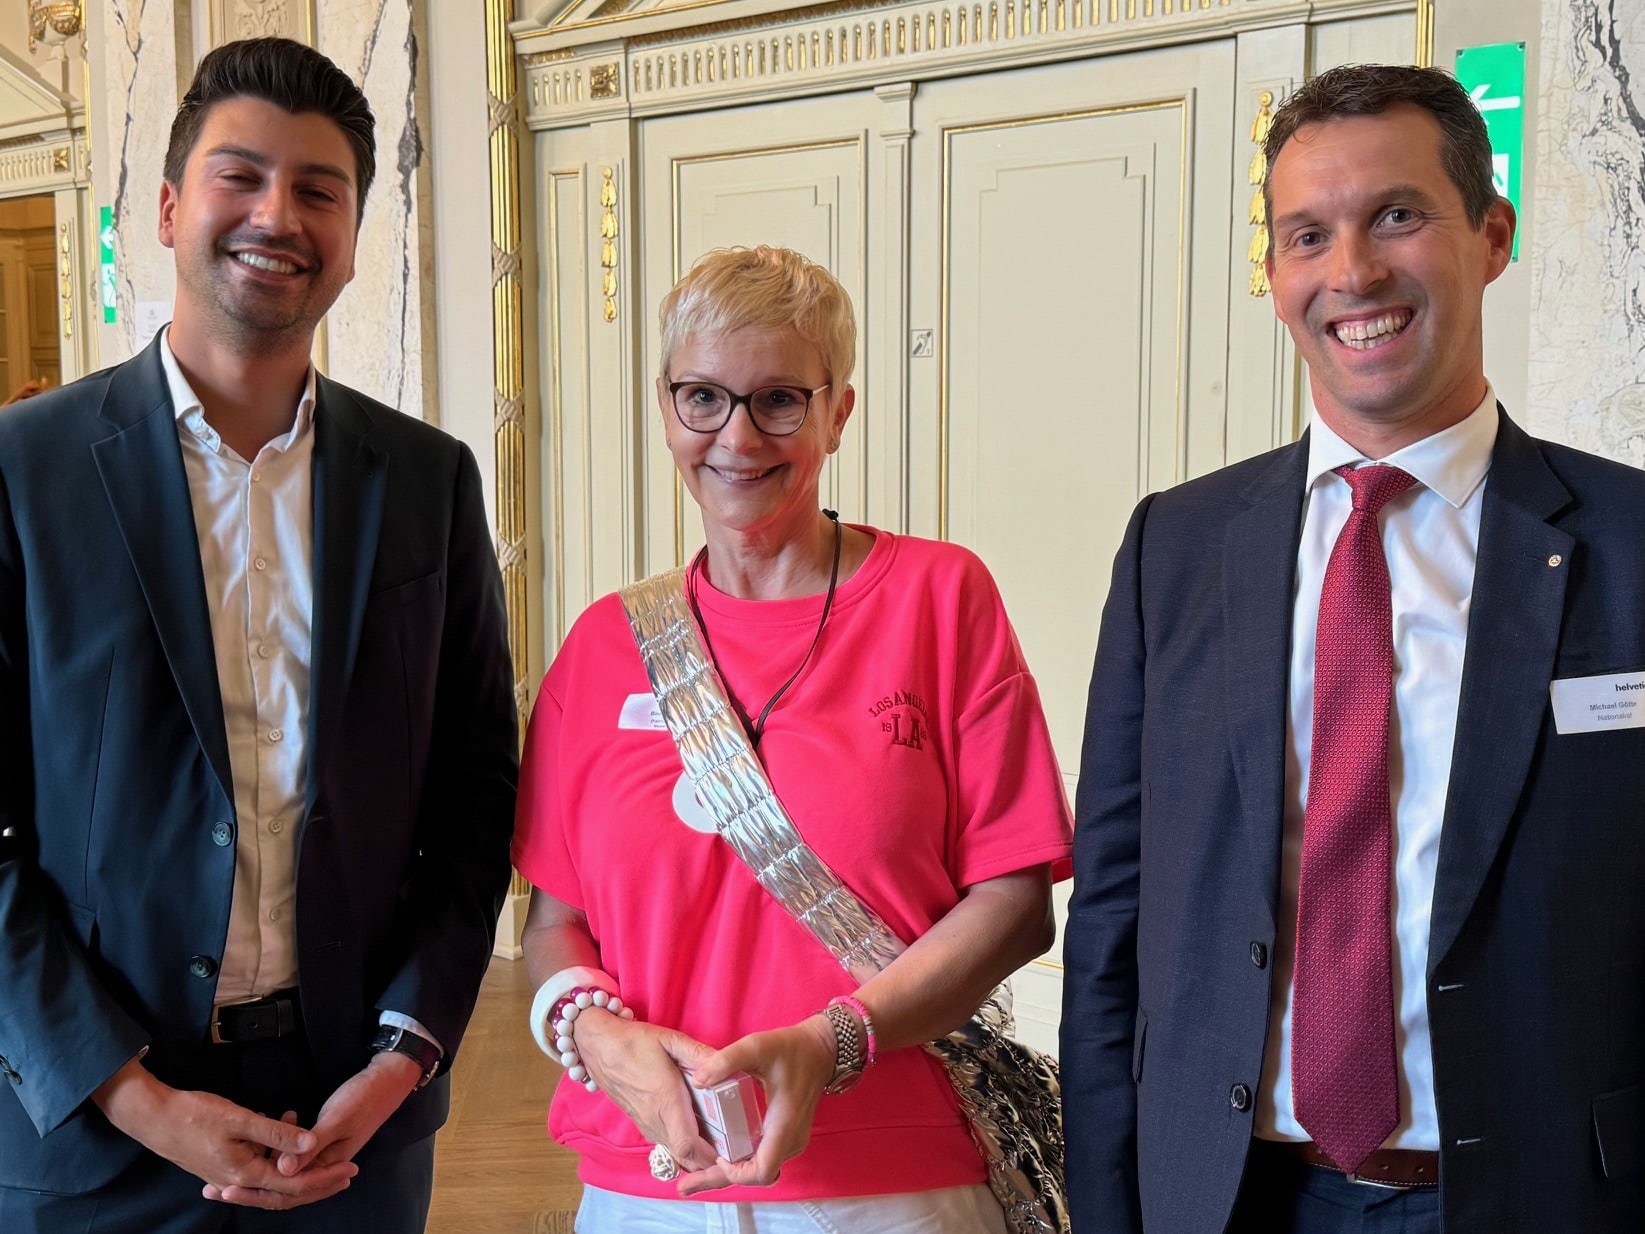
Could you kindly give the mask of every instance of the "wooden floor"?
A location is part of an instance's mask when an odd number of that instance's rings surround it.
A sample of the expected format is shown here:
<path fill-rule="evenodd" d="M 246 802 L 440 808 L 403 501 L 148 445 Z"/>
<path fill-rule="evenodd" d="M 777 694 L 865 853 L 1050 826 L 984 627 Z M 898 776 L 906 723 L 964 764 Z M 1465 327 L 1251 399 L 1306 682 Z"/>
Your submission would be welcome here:
<path fill-rule="evenodd" d="M 574 1156 L 550 1140 L 545 1129 L 546 1109 L 559 1069 L 541 1054 L 526 1029 L 532 994 L 523 962 L 493 959 L 455 1066 L 451 1115 L 437 1142 L 435 1185 L 428 1234 L 571 1234 L 571 1217 L 580 1199 Z"/>

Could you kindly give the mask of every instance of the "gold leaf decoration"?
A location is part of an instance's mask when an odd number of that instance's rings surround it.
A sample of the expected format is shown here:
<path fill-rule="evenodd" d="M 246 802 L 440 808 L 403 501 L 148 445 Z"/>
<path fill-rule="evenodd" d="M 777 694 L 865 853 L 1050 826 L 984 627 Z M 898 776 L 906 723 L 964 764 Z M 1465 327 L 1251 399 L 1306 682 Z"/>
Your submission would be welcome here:
<path fill-rule="evenodd" d="M 1249 223 L 1256 228 L 1248 248 L 1248 260 L 1253 265 L 1248 286 L 1249 293 L 1256 298 L 1266 296 L 1270 289 L 1264 266 L 1269 250 L 1270 239 L 1268 231 L 1264 190 L 1268 167 L 1263 145 L 1272 127 L 1274 96 L 1273 92 L 1265 90 L 1259 94 L 1259 108 L 1250 129 L 1251 141 L 1257 145 L 1248 171 L 1248 182 L 1256 187 L 1248 212 Z"/>

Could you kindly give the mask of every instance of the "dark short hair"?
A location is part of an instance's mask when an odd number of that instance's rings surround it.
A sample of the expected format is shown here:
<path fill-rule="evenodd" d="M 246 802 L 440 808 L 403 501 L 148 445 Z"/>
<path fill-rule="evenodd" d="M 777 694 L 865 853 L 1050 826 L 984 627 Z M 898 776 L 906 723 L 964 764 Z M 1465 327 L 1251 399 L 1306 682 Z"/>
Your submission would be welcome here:
<path fill-rule="evenodd" d="M 1270 173 L 1283 146 L 1304 126 L 1343 117 L 1378 115 L 1402 103 L 1420 107 L 1434 117 L 1441 131 L 1441 163 L 1449 179 L 1459 191 L 1467 216 L 1477 231 L 1498 196 L 1492 178 L 1492 156 L 1484 118 L 1470 97 L 1453 76 L 1441 69 L 1377 64 L 1359 64 L 1333 68 L 1306 82 L 1280 105 L 1274 116 L 1263 147 Z M 1265 180 L 1264 193 L 1270 219 L 1272 211 L 1271 189 Z"/>
<path fill-rule="evenodd" d="M 363 93 L 335 63 L 316 50 L 289 38 L 265 37 L 227 43 L 209 52 L 202 60 L 173 120 L 164 166 L 164 178 L 175 187 L 181 186 L 186 162 L 198 140 L 211 106 L 236 96 L 265 100 L 295 115 L 318 112 L 340 127 L 355 156 L 358 212 L 361 217 L 376 168 L 374 116 Z"/>

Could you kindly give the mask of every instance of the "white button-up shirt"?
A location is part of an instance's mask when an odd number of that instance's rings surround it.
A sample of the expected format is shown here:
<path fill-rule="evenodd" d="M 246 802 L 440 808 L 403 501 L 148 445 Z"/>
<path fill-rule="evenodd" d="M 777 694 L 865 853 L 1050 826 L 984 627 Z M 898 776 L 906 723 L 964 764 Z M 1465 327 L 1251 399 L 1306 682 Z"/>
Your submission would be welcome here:
<path fill-rule="evenodd" d="M 314 561 L 312 488 L 316 375 L 311 365 L 291 430 L 266 444 L 251 463 L 241 458 L 212 428 L 169 347 L 169 326 L 159 348 L 177 423 L 200 551 L 230 760 L 237 827 L 236 867 L 229 926 L 215 993 L 216 1006 L 257 998 L 297 984 L 295 893 L 297 843 L 307 790 Z M 440 1047 L 438 1040 L 413 1017 L 385 1009 L 379 1023 L 409 1029 Z"/>
<path fill-rule="evenodd" d="M 218 1005 L 250 999 L 296 985 L 295 890 L 296 841 L 307 792 L 313 589 L 312 461 L 314 440 L 315 376 L 311 367 L 291 430 L 267 443 L 249 463 L 220 439 L 177 364 L 166 337 L 159 347 L 176 417 L 201 556 L 230 761 L 237 826 L 235 875 L 229 927 L 215 994 Z"/>
<path fill-rule="evenodd" d="M 1400 1120 L 1386 1147 L 1434 1150 L 1439 1147 L 1426 997 L 1426 978 L 1432 901 L 1452 757 L 1485 483 L 1500 418 L 1490 387 L 1468 419 L 1379 460 L 1409 472 L 1419 483 L 1384 509 L 1380 521 L 1390 577 L 1395 677 L 1388 753 L 1394 828 L 1393 931 L 1392 970 L 1400 1094 Z M 1372 463 L 1316 417 L 1311 426 L 1301 542 L 1298 557 L 1291 646 L 1283 856 L 1271 1021 L 1255 1130 L 1264 1139 L 1311 1140 L 1295 1116 L 1291 1088 L 1291 1013 L 1297 902 L 1311 750 L 1316 627 L 1328 558 L 1351 510 L 1350 488 L 1333 469 Z"/>

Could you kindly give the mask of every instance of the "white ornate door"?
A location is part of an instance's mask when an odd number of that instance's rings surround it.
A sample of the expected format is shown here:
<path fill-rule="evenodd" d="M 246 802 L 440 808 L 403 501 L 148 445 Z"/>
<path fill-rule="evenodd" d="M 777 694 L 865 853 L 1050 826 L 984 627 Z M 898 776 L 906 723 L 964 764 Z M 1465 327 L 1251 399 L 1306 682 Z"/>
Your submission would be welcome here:
<path fill-rule="evenodd" d="M 1070 794 L 1078 772 L 1087 686 L 1111 561 L 1132 508 L 1143 495 L 1223 463 L 1233 137 L 1234 45 L 1225 41 L 929 84 L 914 99 L 911 321 L 911 422 L 910 507 L 914 531 L 963 542 L 979 553 L 998 581 L 1041 692 Z M 1054 1047 L 1061 987 L 1060 946 L 1017 979 L 1018 1014 L 1025 1037 Z"/>

